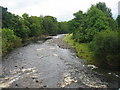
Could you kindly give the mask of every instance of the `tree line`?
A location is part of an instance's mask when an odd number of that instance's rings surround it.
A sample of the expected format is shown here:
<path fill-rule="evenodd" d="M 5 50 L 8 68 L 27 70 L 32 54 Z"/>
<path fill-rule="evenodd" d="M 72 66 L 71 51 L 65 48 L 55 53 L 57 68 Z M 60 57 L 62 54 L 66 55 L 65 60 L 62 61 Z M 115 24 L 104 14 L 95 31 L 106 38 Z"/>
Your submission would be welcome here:
<path fill-rule="evenodd" d="M 97 65 L 106 66 L 118 66 L 116 67 L 120 66 L 120 59 L 119 61 L 120 55 L 120 14 L 115 21 L 112 16 L 111 9 L 107 7 L 105 3 L 104 2 L 100 2 L 95 5 L 92 5 L 85 14 L 83 11 L 79 11 L 73 14 L 74 15 L 74 19 L 70 20 L 69 23 L 70 26 L 69 29 L 73 34 L 72 38 L 73 38 L 75 42 L 82 43 L 88 43 L 90 51 L 92 51 L 94 55 L 94 59 Z"/>
<path fill-rule="evenodd" d="M 0 7 L 1 9 L 2 7 L 2 27 L 1 31 L 3 35 L 2 40 L 3 38 L 2 46 L 2 50 L 3 54 L 7 53 L 8 52 L 14 48 L 15 47 L 17 47 L 21 45 L 22 44 L 21 42 L 27 39 L 32 38 L 42 37 L 44 36 L 60 34 L 64 33 L 68 33 L 68 27 L 67 22 L 59 22 L 58 23 L 57 18 L 56 18 L 52 16 L 38 16 L 40 17 L 34 16 L 30 16 L 26 13 L 25 13 L 21 16 L 13 14 L 10 12 L 8 12 L 7 8 L 5 8 L 1 6 Z"/>

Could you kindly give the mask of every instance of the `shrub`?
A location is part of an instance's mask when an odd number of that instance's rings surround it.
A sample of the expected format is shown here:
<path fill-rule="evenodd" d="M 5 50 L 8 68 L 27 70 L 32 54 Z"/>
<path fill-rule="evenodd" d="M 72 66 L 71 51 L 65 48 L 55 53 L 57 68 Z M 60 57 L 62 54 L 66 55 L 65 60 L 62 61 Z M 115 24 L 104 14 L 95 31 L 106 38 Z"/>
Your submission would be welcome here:
<path fill-rule="evenodd" d="M 11 50 L 16 47 L 21 46 L 21 39 L 19 37 L 15 36 L 14 32 L 12 30 L 8 29 L 1 29 L 2 33 L 2 51 L 3 55 L 10 51 Z"/>
<path fill-rule="evenodd" d="M 97 64 L 103 65 L 114 66 L 120 66 L 120 59 L 119 61 L 120 55 L 120 35 L 117 35 L 120 33 L 116 31 L 105 30 L 107 31 L 103 31 L 94 36 L 94 39 L 91 46 L 94 46 L 90 49 L 93 50 L 95 59 Z"/>

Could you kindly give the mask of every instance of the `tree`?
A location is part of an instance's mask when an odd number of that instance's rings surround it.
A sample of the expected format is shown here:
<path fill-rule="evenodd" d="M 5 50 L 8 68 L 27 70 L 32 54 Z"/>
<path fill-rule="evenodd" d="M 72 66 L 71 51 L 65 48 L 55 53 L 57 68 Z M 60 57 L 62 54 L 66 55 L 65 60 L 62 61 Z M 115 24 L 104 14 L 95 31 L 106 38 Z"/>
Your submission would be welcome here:
<path fill-rule="evenodd" d="M 87 18 L 87 24 L 86 22 L 87 26 L 87 29 L 85 30 L 86 32 L 86 36 L 85 34 L 86 41 L 90 42 L 91 41 L 92 41 L 95 34 L 101 31 L 105 30 L 109 28 L 109 23 L 107 19 L 108 19 L 107 15 L 103 12 L 95 7 L 92 6 L 90 9 L 89 11 L 88 9 L 87 16 L 86 20 Z"/>
<path fill-rule="evenodd" d="M 117 22 L 117 26 L 119 30 L 120 28 L 120 16 L 119 14 L 116 20 Z"/>
<path fill-rule="evenodd" d="M 30 32 L 28 27 L 24 24 L 23 20 L 24 19 L 19 16 L 11 13 L 7 11 L 7 8 L 3 8 L 2 11 L 3 12 L 2 17 L 3 17 L 2 20 L 2 28 L 8 28 L 14 31 L 15 35 L 21 38 L 23 38 L 23 39 L 28 37 L 29 32 Z"/>
<path fill-rule="evenodd" d="M 81 39 L 83 43 L 84 40 L 83 40 L 85 33 L 86 35 L 85 29 L 87 28 L 86 25 L 86 18 L 87 14 L 82 12 L 83 11 L 79 11 L 73 14 L 75 17 L 70 23 L 71 28 L 73 33 L 73 39 L 75 39 L 75 41 L 80 42 L 80 38 Z M 82 37 L 83 37 L 83 38 L 82 39 Z"/>
<path fill-rule="evenodd" d="M 109 28 L 113 30 L 117 29 L 116 28 L 116 23 L 114 19 L 112 17 L 111 10 L 108 8 L 107 7 L 105 3 L 99 2 L 98 4 L 94 5 L 92 5 L 90 9 L 86 12 L 88 13 L 84 13 L 81 11 L 79 11 L 73 14 L 75 18 L 70 21 L 69 20 L 69 24 L 70 32 L 71 30 L 73 34 L 73 38 L 75 41 L 84 43 L 85 42 L 89 42 L 93 40 L 94 35 L 98 33 L 99 32 L 100 32 Z"/>
<path fill-rule="evenodd" d="M 51 16 L 45 16 L 43 19 L 43 27 L 47 35 L 56 35 L 58 30 L 58 23 L 56 18 Z"/>
<path fill-rule="evenodd" d="M 72 23 L 76 29 L 80 27 L 86 28 L 85 24 L 86 22 L 86 17 L 87 15 L 81 11 L 79 11 L 73 14 L 75 18 L 73 19 L 73 23 Z"/>
<path fill-rule="evenodd" d="M 21 39 L 14 34 L 13 30 L 7 29 L 0 29 L 1 32 L 2 30 L 2 50 L 3 54 L 5 54 L 11 50 L 16 47 L 21 46 Z"/>
<path fill-rule="evenodd" d="M 92 48 L 94 49 L 92 49 L 94 53 L 93 53 L 97 64 L 101 65 L 101 66 L 105 65 L 112 66 L 118 66 L 116 67 L 120 66 L 120 59 L 119 61 L 120 55 L 120 33 L 116 31 L 108 30 L 104 30 L 106 31 L 103 31 L 95 35 L 94 39 L 92 43 Z"/>
<path fill-rule="evenodd" d="M 2 10 L 2 28 L 8 27 L 7 26 L 7 21 L 6 23 L 7 19 L 7 8 L 5 8 L 1 6 L 0 7 Z"/>
<path fill-rule="evenodd" d="M 104 2 L 100 2 L 96 4 L 95 7 L 99 9 L 105 13 L 109 16 L 112 17 L 111 9 L 107 7 L 105 3 Z"/>
<path fill-rule="evenodd" d="M 62 33 L 60 34 L 64 33 L 68 33 L 68 22 L 59 22 L 58 25 L 58 33 Z"/>
<path fill-rule="evenodd" d="M 73 24 L 75 28 L 74 28 L 75 30 L 73 32 L 73 37 L 75 40 L 75 41 L 84 43 L 85 42 L 89 42 L 93 40 L 94 35 L 103 30 L 105 30 L 109 28 L 110 28 L 110 24 L 111 18 L 106 15 L 108 14 L 106 14 L 97 8 L 93 6 L 88 10 L 89 11 L 85 14 L 80 11 L 74 14 L 75 16 L 75 17 L 72 22 L 74 22 L 71 24 Z"/>
<path fill-rule="evenodd" d="M 30 35 L 30 37 L 33 37 L 36 36 L 34 37 L 41 36 L 43 33 L 42 20 L 42 18 L 40 17 L 34 16 L 32 16 L 28 18 L 29 26 L 28 26 L 31 32 Z"/>

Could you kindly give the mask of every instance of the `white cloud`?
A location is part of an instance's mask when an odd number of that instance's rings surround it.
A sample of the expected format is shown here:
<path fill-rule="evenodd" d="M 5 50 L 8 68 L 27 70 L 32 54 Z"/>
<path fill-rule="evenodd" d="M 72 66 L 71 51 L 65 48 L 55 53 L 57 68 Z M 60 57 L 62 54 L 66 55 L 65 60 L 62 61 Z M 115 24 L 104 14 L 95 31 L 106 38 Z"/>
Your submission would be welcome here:
<path fill-rule="evenodd" d="M 74 13 L 80 10 L 87 11 L 87 9 L 92 5 L 90 4 L 94 4 L 100 1 L 103 2 L 105 2 L 107 6 L 111 8 L 112 9 L 112 13 L 114 14 L 113 16 L 117 15 L 118 11 L 118 1 L 120 0 L 5 0 L 4 2 L 0 1 L 1 5 L 1 6 L 8 7 L 8 10 L 13 13 L 21 15 L 26 12 L 27 13 L 30 15 L 34 15 L 38 16 L 43 15 L 49 15 L 57 17 L 59 21 L 69 20 L 73 18 L 73 13 Z"/>

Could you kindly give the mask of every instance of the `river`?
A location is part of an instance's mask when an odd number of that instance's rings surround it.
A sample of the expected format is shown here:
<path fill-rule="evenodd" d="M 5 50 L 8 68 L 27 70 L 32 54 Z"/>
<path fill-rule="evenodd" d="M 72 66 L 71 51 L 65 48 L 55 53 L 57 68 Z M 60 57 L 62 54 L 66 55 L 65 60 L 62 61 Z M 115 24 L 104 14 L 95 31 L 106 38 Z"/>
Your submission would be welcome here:
<path fill-rule="evenodd" d="M 3 70 L 3 77 L 0 78 L 0 88 L 48 88 L 116 88 L 120 87 L 119 83 L 120 81 L 120 74 L 118 71 L 114 71 L 103 69 L 101 69 L 93 65 L 86 65 L 84 60 L 77 57 L 75 52 L 72 50 L 68 48 L 62 48 L 60 44 L 61 44 L 62 41 L 62 39 L 65 35 L 64 34 L 62 35 L 53 36 L 53 38 L 45 41 L 38 41 L 30 44 L 26 46 L 15 49 L 10 53 L 4 57 L 2 62 L 3 62 L 2 66 Z M 60 40 L 61 42 L 57 43 L 55 42 L 58 40 Z M 63 43 L 62 47 L 64 45 Z"/>

